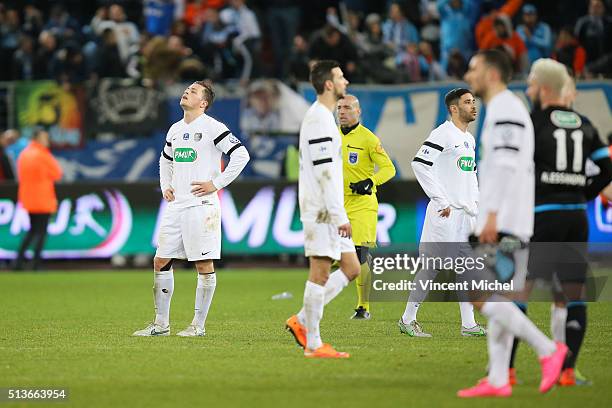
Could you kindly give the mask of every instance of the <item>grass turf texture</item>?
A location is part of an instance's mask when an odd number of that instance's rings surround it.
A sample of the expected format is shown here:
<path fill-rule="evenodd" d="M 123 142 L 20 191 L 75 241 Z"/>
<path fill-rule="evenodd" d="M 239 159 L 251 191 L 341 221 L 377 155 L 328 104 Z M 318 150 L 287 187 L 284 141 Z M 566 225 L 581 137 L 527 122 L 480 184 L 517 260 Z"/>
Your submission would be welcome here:
<path fill-rule="evenodd" d="M 323 339 L 352 354 L 350 360 L 306 360 L 289 334 L 284 332 L 284 320 L 300 308 L 306 270 L 224 270 L 218 274 L 218 285 L 208 321 L 206 338 L 183 339 L 173 335 L 191 322 L 196 279 L 194 272 L 177 271 L 171 313 L 173 337 L 137 338 L 130 336 L 134 330 L 143 328 L 152 315 L 152 272 L 71 272 L 0 274 L 0 387 L 66 387 L 70 390 L 69 402 L 51 406 L 121 407 L 126 406 L 252 406 L 281 407 L 346 406 L 356 407 L 413 406 L 491 406 L 492 400 L 464 401 L 455 397 L 456 390 L 472 385 L 484 375 L 487 358 L 486 339 L 461 337 L 458 304 L 430 303 L 423 306 L 418 318 L 434 337 L 430 339 L 416 339 L 400 335 L 396 323 L 404 308 L 402 303 L 377 303 L 372 306 L 373 321 L 350 321 L 356 295 L 354 283 L 326 308 L 322 325 Z M 612 347 L 612 303 L 589 304 L 589 328 L 579 363 L 580 370 L 595 383 L 592 387 L 555 389 L 545 396 L 538 394 L 539 367 L 534 353 L 525 344 L 520 348 L 517 364 L 522 385 L 515 386 L 512 399 L 494 401 L 497 406 L 605 406 L 612 398 Z M 548 328 L 549 304 L 530 304 L 529 314 L 541 328 Z M 294 299 L 271 301 L 271 295 L 288 290 L 295 295 Z"/>

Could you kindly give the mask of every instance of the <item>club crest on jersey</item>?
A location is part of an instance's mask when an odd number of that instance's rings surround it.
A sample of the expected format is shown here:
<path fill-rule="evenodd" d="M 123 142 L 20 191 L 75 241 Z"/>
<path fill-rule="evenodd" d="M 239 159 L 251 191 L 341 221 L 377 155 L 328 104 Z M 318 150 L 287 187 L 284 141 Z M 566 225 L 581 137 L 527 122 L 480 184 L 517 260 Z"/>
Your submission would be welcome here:
<path fill-rule="evenodd" d="M 194 136 L 194 140 L 195 142 L 199 142 L 202 138 L 202 133 L 195 133 Z"/>
<path fill-rule="evenodd" d="M 184 133 L 183 138 L 183 140 L 188 140 L 189 138 L 189 133 Z"/>
<path fill-rule="evenodd" d="M 458 168 L 463 171 L 470 172 L 474 171 L 475 167 L 475 162 L 474 158 L 467 156 L 463 156 L 458 158 L 457 163 Z"/>
<path fill-rule="evenodd" d="M 351 164 L 357 164 L 358 160 L 358 153 L 356 152 L 349 152 L 348 158 L 348 162 Z"/>

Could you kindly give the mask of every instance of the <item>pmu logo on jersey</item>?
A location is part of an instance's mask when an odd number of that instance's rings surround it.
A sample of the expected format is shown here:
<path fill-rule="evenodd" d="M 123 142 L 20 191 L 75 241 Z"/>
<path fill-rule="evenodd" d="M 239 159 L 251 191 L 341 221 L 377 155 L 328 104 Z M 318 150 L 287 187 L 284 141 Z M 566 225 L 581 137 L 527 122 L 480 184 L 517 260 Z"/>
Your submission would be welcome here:
<path fill-rule="evenodd" d="M 463 156 L 458 158 L 457 163 L 458 168 L 463 171 L 469 172 L 474 171 L 475 167 L 475 162 L 474 158 L 466 156 Z"/>
<path fill-rule="evenodd" d="M 358 153 L 356 152 L 349 152 L 348 161 L 349 163 L 353 165 L 357 164 L 358 160 Z"/>
<path fill-rule="evenodd" d="M 174 161 L 177 162 L 194 162 L 197 158 L 197 152 L 192 148 L 176 148 L 174 151 Z"/>

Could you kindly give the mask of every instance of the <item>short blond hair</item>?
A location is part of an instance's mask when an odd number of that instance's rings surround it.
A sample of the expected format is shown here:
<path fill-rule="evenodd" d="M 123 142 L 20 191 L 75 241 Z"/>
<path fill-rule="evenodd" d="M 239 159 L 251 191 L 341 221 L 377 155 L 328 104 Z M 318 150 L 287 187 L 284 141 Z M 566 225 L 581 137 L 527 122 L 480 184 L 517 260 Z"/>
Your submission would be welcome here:
<path fill-rule="evenodd" d="M 571 107 L 571 106 L 575 99 L 577 94 L 576 83 L 573 77 L 572 78 L 569 74 L 567 80 L 561 92 L 561 97 L 564 103 L 567 107 Z"/>
<path fill-rule="evenodd" d="M 537 82 L 539 85 L 548 87 L 554 94 L 561 96 L 563 92 L 564 87 L 567 86 L 567 82 L 570 78 L 566 66 L 550 58 L 542 58 L 535 61 L 532 65 L 529 77 Z"/>

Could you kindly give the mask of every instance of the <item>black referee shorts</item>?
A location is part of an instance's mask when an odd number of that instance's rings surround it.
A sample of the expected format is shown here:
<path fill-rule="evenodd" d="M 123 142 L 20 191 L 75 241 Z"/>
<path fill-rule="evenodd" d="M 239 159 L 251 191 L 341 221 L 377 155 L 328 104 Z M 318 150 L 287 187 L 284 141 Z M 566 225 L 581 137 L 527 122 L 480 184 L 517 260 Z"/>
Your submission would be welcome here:
<path fill-rule="evenodd" d="M 567 211 L 547 211 L 535 214 L 534 234 L 531 240 L 527 279 L 531 280 L 540 279 L 551 281 L 554 274 L 556 274 L 560 282 L 585 283 L 588 266 L 587 256 L 588 226 L 587 212 L 583 210 L 571 210 Z"/>

